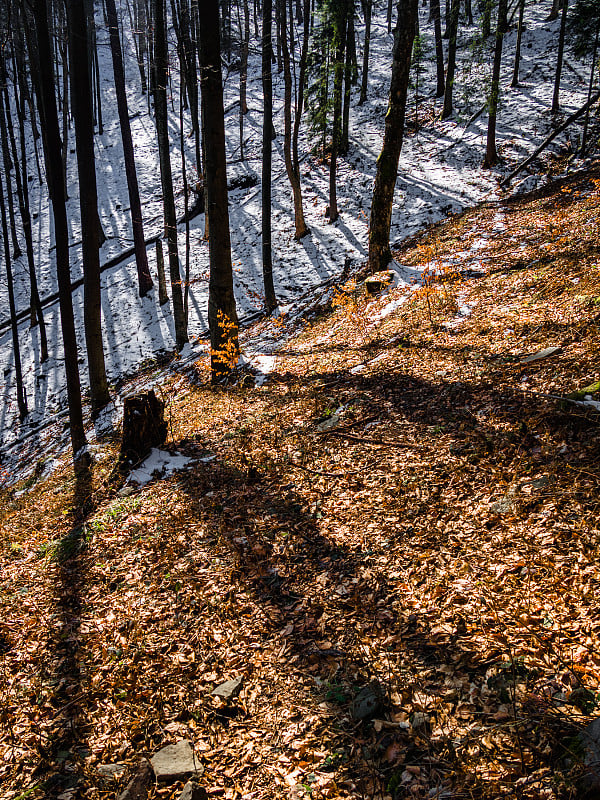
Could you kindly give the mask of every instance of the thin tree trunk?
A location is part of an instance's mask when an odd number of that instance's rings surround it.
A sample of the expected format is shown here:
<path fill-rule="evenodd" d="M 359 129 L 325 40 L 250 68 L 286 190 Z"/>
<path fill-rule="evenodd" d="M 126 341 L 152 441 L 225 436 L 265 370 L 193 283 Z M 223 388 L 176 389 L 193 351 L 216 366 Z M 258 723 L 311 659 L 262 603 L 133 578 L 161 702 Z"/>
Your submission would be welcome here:
<path fill-rule="evenodd" d="M 592 94 L 597 55 L 600 30 L 600 19 L 596 25 L 596 29 L 595 36 L 588 88 L 588 106 L 585 114 L 581 148 L 581 157 L 585 157 L 587 135 L 589 118 L 590 100 Z"/>
<path fill-rule="evenodd" d="M 337 160 L 340 149 L 342 134 L 342 95 L 345 49 L 347 33 L 348 11 L 348 0 L 339 0 L 334 9 L 334 28 L 335 54 L 333 92 L 333 110 L 332 141 L 329 178 L 329 218 L 332 223 L 338 219 L 339 214 L 337 202 Z"/>
<path fill-rule="evenodd" d="M 340 153 L 347 154 L 349 147 L 349 123 L 350 113 L 351 91 L 353 67 L 353 49 L 355 54 L 355 32 L 354 21 L 355 7 L 354 0 L 347 0 L 348 6 L 348 12 L 346 43 L 346 51 L 344 77 L 343 111 L 342 116 L 342 132 L 340 146 Z"/>
<path fill-rule="evenodd" d="M 33 248 L 31 219 L 29 205 L 28 182 L 23 113 L 24 109 L 20 108 L 19 97 L 17 91 L 17 83 L 15 79 L 13 86 L 15 97 L 15 104 L 19 121 L 21 152 L 21 164 L 19 168 L 19 160 L 12 122 L 10 118 L 10 105 L 7 87 L 5 83 L 0 101 L 0 111 L 2 115 L 2 123 L 9 129 L 17 187 L 18 198 L 28 261 L 30 284 L 30 314 L 31 328 L 39 324 L 40 332 L 40 362 L 46 361 L 48 357 L 47 337 L 43 313 L 38 288 Z"/>
<path fill-rule="evenodd" d="M 26 396 L 23 381 L 19 339 L 11 261 L 8 229 L 6 215 L 3 181 L 0 174 L 0 210 L 2 229 L 3 245 L 7 282 L 12 337 L 17 396 L 17 402 L 20 420 L 24 419 L 28 414 Z"/>
<path fill-rule="evenodd" d="M 277 304 L 274 287 L 273 277 L 272 254 L 271 210 L 272 132 L 273 128 L 272 117 L 272 6 L 271 0 L 263 0 L 262 35 L 262 58 L 263 110 L 262 149 L 262 263 L 266 310 L 270 313 L 276 308 Z"/>
<path fill-rule="evenodd" d="M 249 51 L 250 23 L 248 0 L 243 0 L 244 22 L 244 29 L 241 52 L 240 79 L 240 96 L 239 119 L 240 159 L 243 163 L 245 157 L 244 150 L 244 118 L 248 111 L 247 98 L 248 57 Z"/>
<path fill-rule="evenodd" d="M 164 0 L 153 0 L 155 95 L 155 111 L 165 223 L 168 248 L 170 277 L 175 330 L 176 348 L 180 349 L 188 342 L 187 327 L 185 318 L 177 242 L 177 224 L 170 155 L 170 146 L 168 126 L 167 95 L 167 77 L 168 60 L 164 14 Z"/>
<path fill-rule="evenodd" d="M 180 113 L 179 117 L 180 127 L 180 143 L 184 201 L 185 237 L 185 276 L 184 299 L 184 313 L 187 326 L 189 317 L 188 310 L 190 275 L 190 225 L 188 203 L 188 187 L 186 163 L 185 152 L 183 111 L 183 88 L 180 84 Z"/>
<path fill-rule="evenodd" d="M 71 96 L 75 126 L 82 238 L 82 255 L 84 279 L 84 324 L 92 411 L 97 412 L 110 402 L 105 366 L 101 325 L 101 295 L 96 174 L 95 169 L 93 117 L 91 105 L 87 22 L 83 0 L 70 0 L 67 8 L 71 82 Z"/>
<path fill-rule="evenodd" d="M 451 116 L 453 111 L 453 89 L 456 61 L 457 34 L 458 26 L 460 0 L 452 0 L 449 29 L 448 65 L 446 75 L 444 99 L 443 108 L 441 118 L 445 119 Z"/>
<path fill-rule="evenodd" d="M 139 295 L 143 298 L 149 291 L 153 285 L 149 270 L 144 236 L 141 206 L 127 101 L 122 53 L 118 29 L 115 0 L 105 0 L 110 40 L 116 96 L 123 148 L 124 159 L 131 213 L 138 282 Z"/>
<path fill-rule="evenodd" d="M 519 3 L 517 36 L 515 52 L 515 59 L 511 87 L 516 89 L 519 85 L 520 57 L 524 14 L 525 0 L 518 0 Z"/>
<path fill-rule="evenodd" d="M 444 97 L 445 91 L 445 80 L 444 59 L 443 44 L 441 26 L 440 0 L 430 0 L 431 13 L 434 25 L 434 30 L 436 54 L 437 81 L 436 90 L 436 98 Z"/>
<path fill-rule="evenodd" d="M 218 13 L 218 0 L 203 0 L 199 10 L 200 28 L 200 56 L 205 154 L 205 162 L 213 167 L 206 174 L 208 205 L 211 234 L 209 242 L 210 272 L 208 310 L 211 344 L 211 375 L 213 382 L 219 382 L 227 377 L 239 359 L 238 321 L 234 298 L 228 206 L 223 102 Z"/>
<path fill-rule="evenodd" d="M 395 35 L 389 105 L 386 116 L 383 146 L 377 162 L 377 166 L 370 217 L 369 238 L 369 265 L 373 272 L 385 269 L 391 259 L 390 235 L 393 199 L 397 176 L 399 158 L 402 147 L 411 56 L 416 27 L 416 22 L 418 11 L 418 0 L 399 0 L 398 5 L 398 21 Z"/>
<path fill-rule="evenodd" d="M 295 229 L 295 238 L 299 240 L 309 232 L 305 222 L 303 208 L 300 176 L 293 159 L 292 152 L 292 123 L 291 116 L 292 94 L 292 82 L 290 56 L 288 42 L 285 0 L 281 0 L 282 40 L 282 51 L 284 74 L 284 157 L 287 174 L 292 188 L 294 207 Z"/>
<path fill-rule="evenodd" d="M 490 92 L 488 103 L 489 114 L 488 121 L 486 152 L 484 163 L 484 167 L 491 168 L 497 163 L 498 159 L 496 147 L 496 124 L 500 87 L 500 75 L 502 55 L 503 40 L 507 25 L 507 0 L 499 0 L 495 49 Z"/>
<path fill-rule="evenodd" d="M 59 302 L 63 343 L 71 441 L 74 461 L 79 462 L 82 458 L 86 444 L 86 440 L 83 423 L 81 391 L 77 357 L 77 343 L 74 320 L 69 263 L 68 228 L 61 144 L 54 86 L 54 80 L 46 4 L 46 0 L 33 0 L 33 6 L 40 71 L 39 80 L 40 94 L 39 103 L 45 134 L 46 175 L 53 210 L 56 250 L 57 277 L 59 290 Z"/>
<path fill-rule="evenodd" d="M 373 0 L 362 0 L 365 23 L 364 45 L 363 54 L 363 63 L 361 81 L 361 88 L 359 100 L 359 105 L 361 105 L 367 100 L 368 84 L 369 61 L 371 30 L 371 24 Z"/>
<path fill-rule="evenodd" d="M 552 105 L 551 110 L 553 114 L 559 112 L 559 99 L 561 75 L 562 70 L 564 46 L 568 6 L 568 0 L 562 0 L 563 4 L 561 19 L 557 57 L 557 61 L 555 78 Z"/>

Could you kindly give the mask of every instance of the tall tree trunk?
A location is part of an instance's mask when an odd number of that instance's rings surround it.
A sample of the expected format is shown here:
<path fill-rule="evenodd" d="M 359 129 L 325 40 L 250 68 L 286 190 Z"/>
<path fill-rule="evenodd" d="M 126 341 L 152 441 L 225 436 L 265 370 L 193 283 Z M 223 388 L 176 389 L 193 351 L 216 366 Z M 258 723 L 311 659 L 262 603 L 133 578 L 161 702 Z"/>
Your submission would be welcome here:
<path fill-rule="evenodd" d="M 9 306 L 13 347 L 13 352 L 16 382 L 17 405 L 19 410 L 19 417 L 22 421 L 28 413 L 26 396 L 23 381 L 19 339 L 12 271 L 8 228 L 6 214 L 3 182 L 0 174 L 0 211 L 4 254 L 9 302 Z"/>
<path fill-rule="evenodd" d="M 563 3 L 557 56 L 557 61 L 553 95 L 552 106 L 551 110 L 553 114 L 559 112 L 559 99 L 561 75 L 562 70 L 564 46 L 568 6 L 568 0 L 562 0 Z"/>
<path fill-rule="evenodd" d="M 502 55 L 503 40 L 507 25 L 507 0 L 499 0 L 494 58 L 490 91 L 488 103 L 489 112 L 488 123 L 486 151 L 484 162 L 484 167 L 491 168 L 497 163 L 498 159 L 496 147 L 496 124 L 500 87 L 500 75 Z"/>
<path fill-rule="evenodd" d="M 18 96 L 16 76 L 13 84 L 15 103 L 19 124 L 21 152 L 21 166 L 19 160 L 12 122 L 10 116 L 10 104 L 6 82 L 3 89 L 0 104 L 1 121 L 9 130 L 14 163 L 20 212 L 25 240 L 30 282 L 30 312 L 31 328 L 39 324 L 40 342 L 40 359 L 42 363 L 48 359 L 47 335 L 39 293 L 35 266 L 29 198 L 26 149 L 25 151 L 24 117 L 24 109 L 20 104 L 24 100 Z"/>
<path fill-rule="evenodd" d="M 418 0 L 399 0 L 398 5 L 398 20 L 395 34 L 389 106 L 386 114 L 383 147 L 378 159 L 370 216 L 369 239 L 369 263 L 371 270 L 375 272 L 385 268 L 391 260 L 390 235 L 393 198 L 397 175 L 399 158 L 402 146 L 411 56 L 418 12 Z"/>
<path fill-rule="evenodd" d="M 387 28 L 388 34 L 392 32 L 392 27 L 393 5 L 393 0 L 387 0 L 387 12 L 386 16 L 387 24 Z"/>
<path fill-rule="evenodd" d="M 56 262 L 68 403 L 71 441 L 74 460 L 78 463 L 82 458 L 86 444 L 86 439 L 83 424 L 81 391 L 77 357 L 77 343 L 73 312 L 69 260 L 68 229 L 61 143 L 54 85 L 54 78 L 46 4 L 46 0 L 33 0 L 33 9 L 39 65 L 39 85 L 40 95 L 38 102 L 43 122 L 47 182 L 53 210 L 56 250 Z"/>
<path fill-rule="evenodd" d="M 210 216 L 210 238 L 209 243 L 210 273 L 208 311 L 211 342 L 211 374 L 213 382 L 224 380 L 236 364 L 239 356 L 238 323 L 234 294 L 228 207 L 224 119 L 219 30 L 218 0 L 203 0 L 200 6 L 200 56 L 205 154 L 205 163 L 212 165 L 206 174 L 207 198 L 207 212 Z"/>
<path fill-rule="evenodd" d="M 10 233 L 12 242 L 13 254 L 12 258 L 16 261 L 22 254 L 17 235 L 16 228 L 12 182 L 10 177 L 10 173 L 13 169 L 13 164 L 11 158 L 6 124 L 0 128 L 0 134 L 1 146 L 5 171 L 6 187 L 6 197 L 9 214 Z"/>
<path fill-rule="evenodd" d="M 349 126 L 351 93 L 352 79 L 354 67 L 353 56 L 356 56 L 354 19 L 355 11 L 355 4 L 354 0 L 347 0 L 348 6 L 347 12 L 348 16 L 347 21 L 346 50 L 344 77 L 343 111 L 342 118 L 342 131 L 340 145 L 340 153 L 347 154 L 349 147 Z"/>
<path fill-rule="evenodd" d="M 110 401 L 105 366 L 101 325 L 101 295 L 96 174 L 95 169 L 93 118 L 91 103 L 87 22 L 83 0 L 71 0 L 67 6 L 71 85 L 71 95 L 75 127 L 82 237 L 82 253 L 84 280 L 84 322 L 92 412 L 97 412 Z"/>
<path fill-rule="evenodd" d="M 519 86 L 519 80 L 520 58 L 524 14 L 525 0 L 518 0 L 519 3 L 517 36 L 515 52 L 515 57 L 511 87 L 515 88 Z"/>
<path fill-rule="evenodd" d="M 300 175 L 293 158 L 292 151 L 292 122 L 291 117 L 292 95 L 292 81 L 287 29 L 287 17 L 285 0 L 280 0 L 281 5 L 282 39 L 282 52 L 284 75 L 284 157 L 287 174 L 289 179 L 293 194 L 295 226 L 295 238 L 299 240 L 309 232 L 305 222 L 303 208 Z"/>
<path fill-rule="evenodd" d="M 273 279 L 271 215 L 272 167 L 272 133 L 273 129 L 272 114 L 272 6 L 271 0 L 262 0 L 262 68 L 263 102 L 262 155 L 262 264 L 266 309 L 270 314 L 277 306 Z"/>
<path fill-rule="evenodd" d="M 441 26 L 440 0 L 430 0 L 431 13 L 434 25 L 434 30 L 436 54 L 437 81 L 436 90 L 436 98 L 444 97 L 445 91 L 445 76 L 444 61 L 443 44 Z"/>
<path fill-rule="evenodd" d="M 590 104 L 593 89 L 594 77 L 598 49 L 600 29 L 600 20 L 598 20 L 596 24 L 596 28 L 590 72 L 588 87 L 588 106 L 586 110 L 582 135 L 582 142 L 580 155 L 584 158 L 586 151 L 586 144 L 588 128 Z"/>
<path fill-rule="evenodd" d="M 335 0 L 333 10 L 333 30 L 335 55 L 333 89 L 333 110 L 332 139 L 329 180 L 329 214 L 330 222 L 335 222 L 339 215 L 337 200 L 337 160 L 340 150 L 342 135 L 342 94 L 345 50 L 347 34 L 348 14 L 348 0 Z"/>
<path fill-rule="evenodd" d="M 240 159 L 243 163 L 245 157 L 244 150 L 244 118 L 248 111 L 247 98 L 248 57 L 249 52 L 250 20 L 248 0 L 243 0 L 244 23 L 244 27 L 241 51 L 240 78 L 240 96 L 239 119 Z"/>
<path fill-rule="evenodd" d="M 552 8 L 548 17 L 547 18 L 548 21 L 552 21 L 558 17 L 561 1 L 562 0 L 553 0 Z"/>
<path fill-rule="evenodd" d="M 128 190 L 130 204 L 139 293 L 141 297 L 145 296 L 153 286 L 150 274 L 144 237 L 142 213 L 129 117 L 121 46 L 119 34 L 115 0 L 105 0 L 110 41 L 117 104 L 121 133 Z"/>
<path fill-rule="evenodd" d="M 364 18 L 365 22 L 364 47 L 363 52 L 363 63 L 361 79 L 361 87 L 359 101 L 360 106 L 367 100 L 368 84 L 369 61 L 371 30 L 371 24 L 373 0 L 362 0 Z"/>
<path fill-rule="evenodd" d="M 449 24 L 448 28 L 449 32 L 448 61 L 446 76 L 443 108 L 441 118 L 445 119 L 451 116 L 453 111 L 453 89 L 456 61 L 457 35 L 459 14 L 460 0 L 452 0 Z"/>
<path fill-rule="evenodd" d="M 168 246 L 169 264 L 175 331 L 176 346 L 179 350 L 188 342 L 187 327 L 185 318 L 177 242 L 177 224 L 170 155 L 167 102 L 168 59 L 164 13 L 165 15 L 164 0 L 153 0 L 154 48 L 154 63 L 155 111 L 165 223 Z"/>
<path fill-rule="evenodd" d="M 482 21 L 482 35 L 485 40 L 490 36 L 491 32 L 491 15 L 493 0 L 483 0 Z"/>

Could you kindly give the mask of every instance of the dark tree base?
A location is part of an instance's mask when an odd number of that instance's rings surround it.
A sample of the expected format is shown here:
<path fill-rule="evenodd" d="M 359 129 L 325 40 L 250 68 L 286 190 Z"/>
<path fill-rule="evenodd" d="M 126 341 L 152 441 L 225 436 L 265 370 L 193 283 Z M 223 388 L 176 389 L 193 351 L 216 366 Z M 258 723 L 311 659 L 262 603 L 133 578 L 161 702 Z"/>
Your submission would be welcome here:
<path fill-rule="evenodd" d="M 150 452 L 153 447 L 159 446 L 165 442 L 167 435 L 167 425 L 164 419 L 164 402 L 158 399 L 153 390 L 125 398 L 124 405 L 123 428 L 122 440 L 119 461 L 122 470 L 142 461 Z"/>

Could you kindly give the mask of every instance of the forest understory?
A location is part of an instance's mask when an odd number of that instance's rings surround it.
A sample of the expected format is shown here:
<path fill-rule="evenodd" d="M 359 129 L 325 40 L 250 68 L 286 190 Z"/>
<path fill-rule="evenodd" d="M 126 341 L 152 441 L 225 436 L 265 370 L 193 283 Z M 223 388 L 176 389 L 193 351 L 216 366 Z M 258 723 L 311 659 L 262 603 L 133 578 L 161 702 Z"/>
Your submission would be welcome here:
<path fill-rule="evenodd" d="M 119 432 L 98 441 L 91 470 L 75 475 L 67 456 L 47 478 L 34 475 L 0 495 L 0 697 L 0 782 L 2 798 L 114 798 L 146 758 L 180 738 L 192 741 L 206 792 L 214 798 L 577 798 L 598 784 L 582 733 L 599 710 L 600 624 L 597 605 L 600 486 L 598 341 L 600 333 L 600 167 L 593 165 L 530 195 L 484 204 L 431 227 L 393 254 L 404 273 L 421 275 L 419 289 L 403 281 L 380 296 L 365 296 L 360 275 L 331 292 L 301 320 L 265 319 L 244 333 L 246 342 L 275 328 L 285 342 L 260 386 L 249 373 L 228 388 L 211 387 L 207 361 L 156 366 L 137 381 L 160 383 L 169 421 L 168 451 L 194 460 L 183 470 L 138 487 L 115 476 Z M 210 694 L 217 685 L 241 677 L 238 695 L 227 701 Z M 149 797 L 179 797 L 183 783 L 149 786 Z"/>

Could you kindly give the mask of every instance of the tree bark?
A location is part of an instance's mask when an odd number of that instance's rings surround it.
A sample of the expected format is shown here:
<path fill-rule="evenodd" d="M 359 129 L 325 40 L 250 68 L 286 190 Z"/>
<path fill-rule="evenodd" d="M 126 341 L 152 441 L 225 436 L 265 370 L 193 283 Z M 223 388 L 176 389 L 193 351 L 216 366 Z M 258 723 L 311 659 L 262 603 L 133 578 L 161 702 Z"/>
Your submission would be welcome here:
<path fill-rule="evenodd" d="M 333 108 L 332 141 L 330 161 L 329 186 L 329 216 L 330 222 L 335 222 L 339 215 L 337 200 L 337 160 L 342 140 L 342 96 L 344 65 L 344 59 L 346 44 L 348 20 L 348 0 L 334 0 L 333 9 L 333 29 L 335 60 L 333 67 L 334 76 L 333 85 Z"/>
<path fill-rule="evenodd" d="M 68 230 L 61 144 L 54 86 L 54 71 L 52 61 L 46 4 L 46 0 L 33 0 L 33 7 L 38 57 L 40 66 L 39 83 L 40 96 L 38 103 L 43 123 L 47 182 L 53 210 L 56 250 L 56 260 L 67 391 L 71 439 L 74 461 L 79 462 L 84 455 L 86 443 L 83 421 L 80 380 L 77 359 L 77 343 L 73 313 L 69 261 Z"/>
<path fill-rule="evenodd" d="M 515 52 L 515 59 L 511 87 L 516 89 L 519 85 L 520 57 L 524 14 L 525 0 L 518 0 L 519 3 L 517 36 Z"/>
<path fill-rule="evenodd" d="M 486 151 L 484 162 L 484 167 L 491 168 L 497 163 L 498 159 L 496 144 L 496 125 L 500 86 L 500 75 L 502 55 L 503 40 L 507 25 L 507 0 L 499 0 L 494 58 L 492 74 L 492 79 L 488 104 L 489 113 L 488 120 Z"/>
<path fill-rule="evenodd" d="M 101 325 L 101 295 L 96 174 L 95 169 L 93 118 L 90 92 L 91 78 L 89 73 L 88 32 L 83 0 L 71 0 L 67 6 L 72 105 L 75 125 L 82 238 L 82 254 L 84 281 L 84 324 L 92 411 L 97 412 L 110 401 L 105 366 Z"/>
<path fill-rule="evenodd" d="M 418 10 L 418 0 L 399 0 L 398 5 L 398 21 L 395 35 L 389 105 L 386 116 L 383 146 L 377 162 L 377 166 L 370 217 L 369 240 L 369 264 L 372 271 L 376 272 L 385 268 L 391 259 L 391 254 L 389 241 L 390 235 L 393 199 L 397 175 L 399 158 L 402 146 L 407 94 L 409 79 L 411 54 L 415 35 Z"/>
<path fill-rule="evenodd" d="M 272 258 L 271 204 L 272 162 L 272 101 L 272 0 L 263 0 L 262 19 L 262 69 L 263 103 L 262 156 L 262 263 L 266 310 L 270 313 L 276 308 L 277 302 L 274 288 Z"/>
<path fill-rule="evenodd" d="M 560 27 L 556 69 L 552 105 L 552 114 L 559 112 L 559 101 L 560 85 L 562 68 L 566 26 L 568 6 L 568 0 L 562 0 L 563 4 Z"/>
<path fill-rule="evenodd" d="M 39 324 L 40 342 L 40 359 L 42 363 L 48 359 L 47 335 L 38 287 L 33 248 L 32 230 L 29 203 L 27 161 L 25 146 L 24 121 L 24 110 L 20 106 L 16 77 L 13 86 L 19 124 L 21 153 L 20 166 L 12 121 L 10 117 L 10 105 L 7 87 L 5 83 L 0 101 L 0 112 L 2 116 L 2 124 L 8 128 L 10 135 L 20 212 L 25 240 L 30 282 L 30 312 L 31 328 Z"/>
<path fill-rule="evenodd" d="M 361 89 L 359 99 L 359 105 L 361 105 L 367 100 L 368 84 L 369 62 L 370 46 L 372 10 L 373 0 L 362 0 L 363 10 L 365 21 L 365 26 L 362 73 L 361 80 Z"/>
<path fill-rule="evenodd" d="M 143 297 L 149 292 L 153 285 L 149 269 L 144 237 L 142 212 L 138 185 L 126 92 L 122 52 L 119 34 L 115 0 L 105 0 L 110 40 L 117 105 L 120 125 L 131 214 L 138 281 L 139 296 Z"/>
<path fill-rule="evenodd" d="M 452 0 L 448 30 L 449 32 L 448 63 L 446 76 L 443 108 L 441 118 L 445 119 L 451 116 L 453 112 L 453 89 L 456 61 L 457 37 L 459 14 L 460 0 Z"/>
<path fill-rule="evenodd" d="M 292 95 L 292 81 L 287 29 L 287 18 L 285 0 L 280 0 L 281 4 L 282 36 L 282 52 L 284 75 L 284 157 L 286 170 L 293 194 L 295 229 L 295 237 L 298 241 L 309 232 L 304 217 L 300 176 L 298 166 L 294 161 L 292 153 L 292 122 L 291 117 Z"/>
<path fill-rule="evenodd" d="M 170 155 L 170 145 L 167 113 L 167 81 L 168 60 L 164 14 L 164 0 L 153 0 L 154 46 L 154 68 L 155 112 L 161 176 L 166 234 L 168 245 L 169 269 L 175 330 L 176 348 L 181 349 L 188 342 L 187 327 L 185 318 L 177 240 L 177 224 Z"/>
<path fill-rule="evenodd" d="M 8 228 L 7 224 L 3 182 L 0 174 L 0 211 L 2 230 L 3 244 L 9 301 L 9 305 L 13 346 L 14 365 L 15 369 L 17 402 L 20 420 L 24 419 L 28 414 L 26 396 L 23 381 L 19 339 L 14 292 L 10 250 Z"/>
<path fill-rule="evenodd" d="M 430 0 L 431 13 L 434 25 L 434 31 L 436 54 L 436 65 L 437 73 L 436 96 L 438 98 L 443 97 L 445 93 L 445 80 L 444 59 L 443 44 L 441 26 L 440 0 Z"/>
<path fill-rule="evenodd" d="M 200 56 L 205 154 L 205 162 L 212 166 L 206 173 L 207 212 L 210 217 L 210 232 L 209 247 L 210 269 L 208 312 L 211 342 L 211 375 L 213 382 L 219 382 L 226 378 L 239 359 L 238 322 L 234 296 L 228 206 L 225 143 L 223 96 L 222 86 L 219 27 L 218 0 L 203 0 L 199 9 L 200 29 Z"/>

